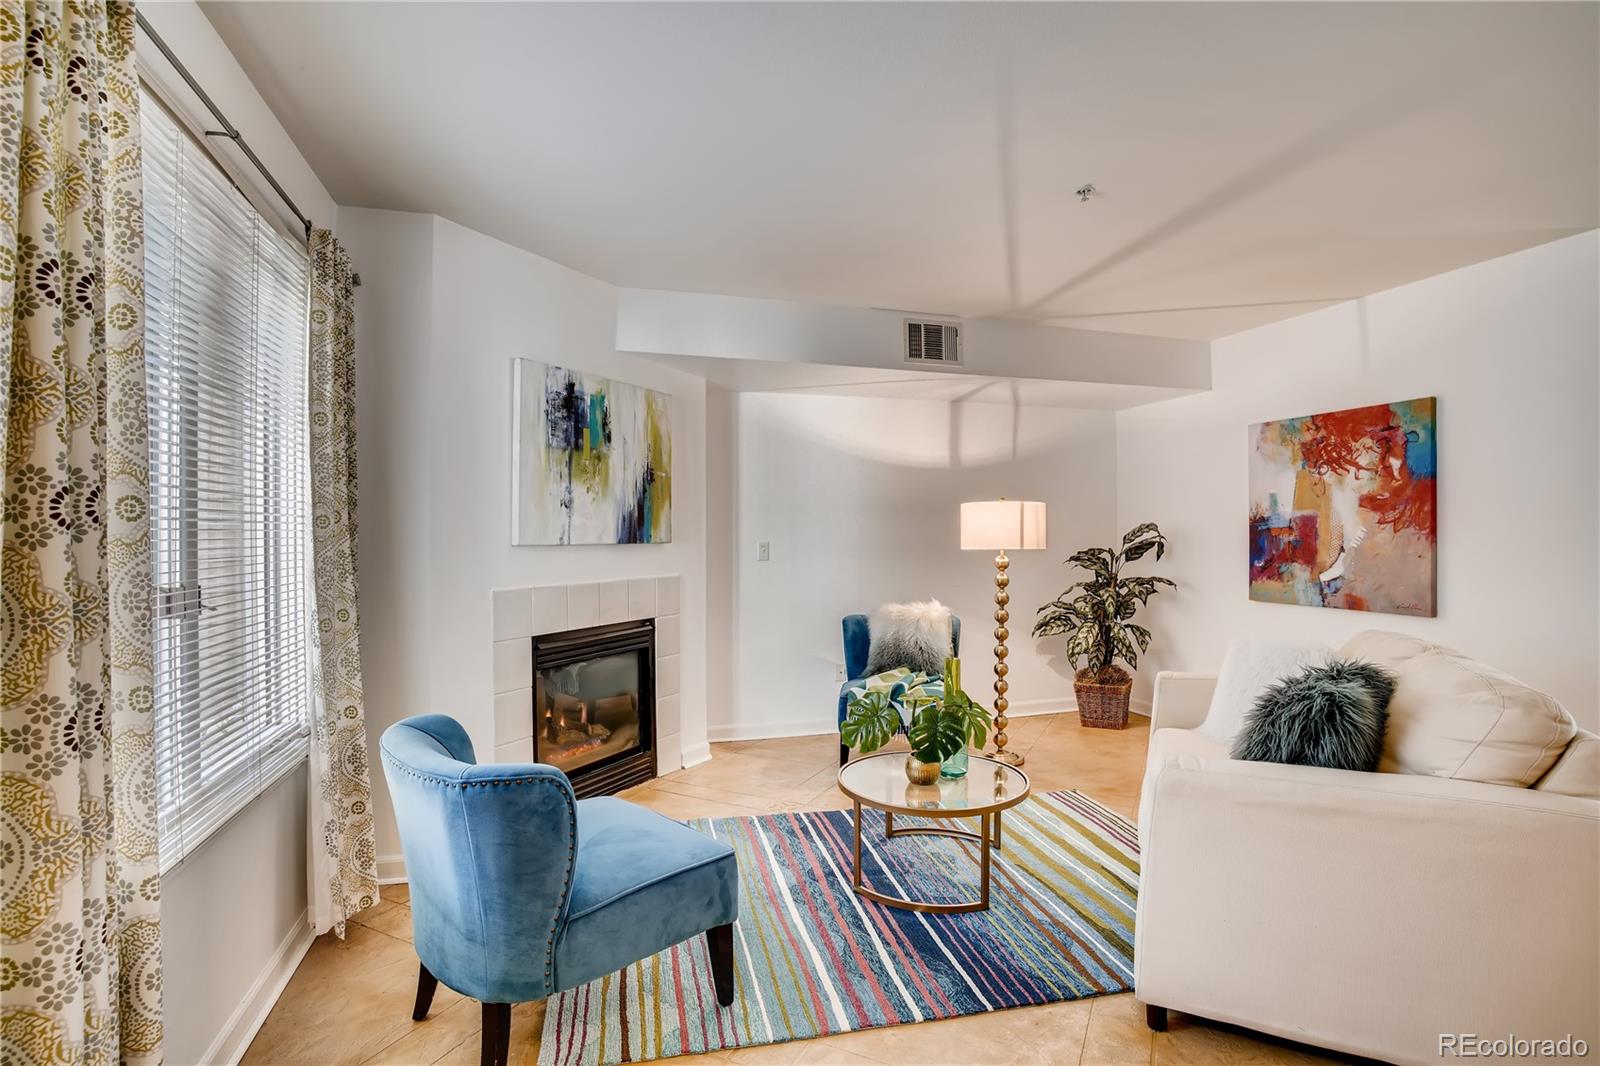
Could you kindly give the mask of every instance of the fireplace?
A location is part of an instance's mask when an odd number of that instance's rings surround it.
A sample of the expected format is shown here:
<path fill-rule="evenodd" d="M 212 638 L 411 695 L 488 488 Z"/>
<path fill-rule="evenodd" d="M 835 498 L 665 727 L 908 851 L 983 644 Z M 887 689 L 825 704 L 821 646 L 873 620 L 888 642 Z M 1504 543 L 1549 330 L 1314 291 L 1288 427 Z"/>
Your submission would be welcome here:
<path fill-rule="evenodd" d="M 612 794 L 656 776 L 655 735 L 655 624 L 646 619 L 542 635 L 533 637 L 533 736 L 536 761 L 552 765 L 566 773 L 578 797 Z"/>

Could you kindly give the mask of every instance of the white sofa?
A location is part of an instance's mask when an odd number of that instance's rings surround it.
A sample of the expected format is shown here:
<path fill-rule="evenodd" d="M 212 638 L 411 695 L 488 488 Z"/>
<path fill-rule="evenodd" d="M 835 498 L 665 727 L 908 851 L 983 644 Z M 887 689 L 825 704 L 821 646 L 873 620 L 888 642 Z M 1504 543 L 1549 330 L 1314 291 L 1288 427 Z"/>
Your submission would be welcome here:
<path fill-rule="evenodd" d="M 1137 916 L 1135 988 L 1152 1028 L 1165 1028 L 1167 1008 L 1323 1047 L 1400 1063 L 1447 1062 L 1455 1052 L 1440 1049 L 1447 1033 L 1486 1040 L 1572 1037 L 1586 1042 L 1591 1058 L 1600 1058 L 1600 738 L 1581 732 L 1550 754 L 1555 764 L 1528 788 L 1417 773 L 1365 773 L 1231 760 L 1225 747 L 1193 730 L 1207 717 L 1215 676 L 1162 672 L 1156 682 L 1149 751 L 1139 815 L 1142 870 Z"/>

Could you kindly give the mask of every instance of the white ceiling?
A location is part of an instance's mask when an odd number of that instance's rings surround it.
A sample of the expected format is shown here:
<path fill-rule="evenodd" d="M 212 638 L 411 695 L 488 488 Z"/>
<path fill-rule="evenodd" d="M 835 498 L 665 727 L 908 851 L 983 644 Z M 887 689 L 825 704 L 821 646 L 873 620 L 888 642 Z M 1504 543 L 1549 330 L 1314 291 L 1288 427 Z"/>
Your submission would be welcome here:
<path fill-rule="evenodd" d="M 616 284 L 972 315 L 1015 315 L 1087 328 L 1194 338 L 1216 337 L 1600 225 L 1600 7 L 1593 3 L 896 4 L 490 4 L 207 2 L 205 11 L 340 204 L 435 212 Z M 1085 205 L 1071 191 L 1086 181 L 1101 191 Z"/>

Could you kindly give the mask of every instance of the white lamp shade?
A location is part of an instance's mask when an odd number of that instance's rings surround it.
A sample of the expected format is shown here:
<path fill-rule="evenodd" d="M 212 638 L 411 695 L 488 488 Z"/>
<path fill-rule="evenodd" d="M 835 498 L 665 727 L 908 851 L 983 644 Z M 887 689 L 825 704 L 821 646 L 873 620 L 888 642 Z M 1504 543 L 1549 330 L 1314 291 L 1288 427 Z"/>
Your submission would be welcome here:
<path fill-rule="evenodd" d="M 995 550 L 1042 549 L 1046 547 L 1046 504 L 1038 501 L 1003 500 L 993 501 L 965 502 L 961 504 L 961 549 L 966 550 Z"/>

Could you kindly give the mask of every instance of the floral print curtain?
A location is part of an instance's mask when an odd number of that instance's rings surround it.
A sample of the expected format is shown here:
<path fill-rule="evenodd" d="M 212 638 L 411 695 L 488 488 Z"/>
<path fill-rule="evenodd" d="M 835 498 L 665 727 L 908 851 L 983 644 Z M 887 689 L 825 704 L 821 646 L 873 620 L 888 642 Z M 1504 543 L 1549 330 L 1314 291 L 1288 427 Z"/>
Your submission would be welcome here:
<path fill-rule="evenodd" d="M 0 421 L 4 470 L 0 547 L 0 861 L 0 1061 L 40 1063 L 159 1062 L 162 1037 L 158 851 L 156 829 L 143 309 L 143 244 L 138 103 L 132 4 L 91 0 L 9 2 L 0 7 Z"/>
<path fill-rule="evenodd" d="M 371 815 L 370 774 L 363 701 L 357 585 L 357 516 L 354 301 L 354 276 L 347 252 L 327 230 L 314 230 L 310 237 L 312 276 L 310 355 L 310 438 L 314 576 L 318 663 L 311 758 L 309 863 L 311 921 L 318 934 L 332 929 L 343 938 L 345 918 L 378 902 L 374 824 Z"/>

